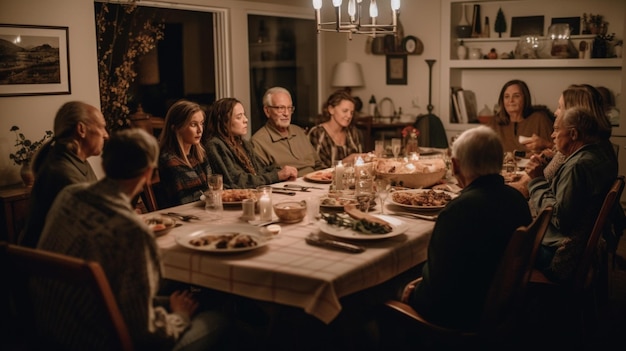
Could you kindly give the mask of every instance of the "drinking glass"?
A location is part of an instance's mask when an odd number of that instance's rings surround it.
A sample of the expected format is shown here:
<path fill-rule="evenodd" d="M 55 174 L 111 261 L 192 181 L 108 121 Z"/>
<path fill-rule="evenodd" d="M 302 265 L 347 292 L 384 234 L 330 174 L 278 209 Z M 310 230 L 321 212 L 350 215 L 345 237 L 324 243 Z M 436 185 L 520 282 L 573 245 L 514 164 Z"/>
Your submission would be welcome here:
<path fill-rule="evenodd" d="M 401 149 L 401 139 L 399 138 L 392 138 L 391 143 L 392 148 L 392 152 L 394 156 L 394 159 L 397 159 L 400 153 Z"/>
<path fill-rule="evenodd" d="M 375 180 L 376 192 L 380 200 L 381 206 L 381 214 L 384 214 L 384 207 L 385 201 L 389 193 L 390 186 L 390 182 L 389 179 L 383 178 L 378 178 Z"/>
<path fill-rule="evenodd" d="M 217 220 L 222 219 L 223 215 L 223 205 L 222 201 L 223 183 L 223 179 L 221 174 L 213 174 L 208 176 L 208 190 L 204 193 L 205 199 L 205 210 L 210 220 Z"/>
<path fill-rule="evenodd" d="M 260 215 L 260 220 L 265 221 L 271 221 L 273 216 L 272 197 L 271 199 L 272 191 L 271 186 L 259 186 L 257 188 L 259 209 Z"/>
<path fill-rule="evenodd" d="M 307 197 L 306 201 L 307 213 L 308 223 L 311 224 L 315 223 L 317 219 L 316 217 L 317 217 L 319 213 L 320 203 L 320 197 L 315 195 L 314 195 Z"/>
<path fill-rule="evenodd" d="M 375 143 L 375 148 L 374 152 L 377 157 L 382 158 L 384 155 L 384 140 L 376 140 Z"/>
<path fill-rule="evenodd" d="M 368 213 L 372 200 L 375 199 L 376 194 L 372 191 L 362 191 L 358 193 L 357 193 L 355 197 L 358 203 L 358 208 L 363 212 Z"/>

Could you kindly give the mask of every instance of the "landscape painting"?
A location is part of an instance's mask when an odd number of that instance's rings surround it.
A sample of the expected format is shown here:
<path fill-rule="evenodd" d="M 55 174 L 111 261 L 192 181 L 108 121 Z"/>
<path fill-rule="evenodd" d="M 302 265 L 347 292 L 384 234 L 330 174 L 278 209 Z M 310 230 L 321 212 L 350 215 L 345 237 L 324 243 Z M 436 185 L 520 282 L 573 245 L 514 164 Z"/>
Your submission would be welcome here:
<path fill-rule="evenodd" d="M 69 63 L 68 28 L 63 27 L 0 24 L 0 96 L 44 95 L 55 94 L 70 94 Z"/>

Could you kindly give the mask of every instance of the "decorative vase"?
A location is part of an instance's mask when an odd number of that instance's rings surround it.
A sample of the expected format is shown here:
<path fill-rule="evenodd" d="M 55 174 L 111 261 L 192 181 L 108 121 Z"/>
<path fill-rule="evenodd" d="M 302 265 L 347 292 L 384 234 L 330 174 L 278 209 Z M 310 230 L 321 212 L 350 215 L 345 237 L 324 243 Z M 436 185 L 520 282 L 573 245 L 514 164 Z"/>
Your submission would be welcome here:
<path fill-rule="evenodd" d="M 419 153 L 418 139 L 416 135 L 406 136 L 405 147 L 405 153 L 407 156 L 412 154 L 410 153 Z"/>
<path fill-rule="evenodd" d="M 481 59 L 482 55 L 482 54 L 479 48 L 473 48 L 470 50 L 469 57 L 472 60 L 477 60 Z"/>
<path fill-rule="evenodd" d="M 460 38 L 467 38 L 471 37 L 472 33 L 472 29 L 473 30 L 471 25 L 467 19 L 465 13 L 465 5 L 461 3 L 461 17 L 459 22 L 456 28 L 457 37 Z"/>
<path fill-rule="evenodd" d="M 457 48 L 457 57 L 459 60 L 463 60 L 467 59 L 467 54 L 468 50 L 463 41 L 460 41 L 459 45 Z"/>
<path fill-rule="evenodd" d="M 596 37 L 593 42 L 591 52 L 591 58 L 607 58 L 608 48 L 607 42 L 604 39 Z"/>
<path fill-rule="evenodd" d="M 20 175 L 22 179 L 24 186 L 28 187 L 32 187 L 35 179 L 34 174 L 30 166 L 30 161 L 24 161 L 21 168 L 20 169 Z"/>

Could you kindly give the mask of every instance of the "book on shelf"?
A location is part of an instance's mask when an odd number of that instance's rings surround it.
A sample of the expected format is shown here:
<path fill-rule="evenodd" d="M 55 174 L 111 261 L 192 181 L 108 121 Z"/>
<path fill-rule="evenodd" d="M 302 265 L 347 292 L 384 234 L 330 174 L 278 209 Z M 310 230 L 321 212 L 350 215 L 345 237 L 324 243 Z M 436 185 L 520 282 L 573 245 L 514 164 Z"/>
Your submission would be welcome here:
<path fill-rule="evenodd" d="M 463 89 L 459 87 L 451 87 L 451 92 L 450 97 L 452 109 L 451 107 L 451 123 L 465 123 L 462 119 L 462 117 L 458 101 L 457 93 Z"/>
<path fill-rule="evenodd" d="M 463 103 L 465 110 L 464 115 L 466 123 L 478 123 L 477 112 L 477 105 L 476 96 L 474 92 L 470 90 L 462 90 L 462 97 Z"/>

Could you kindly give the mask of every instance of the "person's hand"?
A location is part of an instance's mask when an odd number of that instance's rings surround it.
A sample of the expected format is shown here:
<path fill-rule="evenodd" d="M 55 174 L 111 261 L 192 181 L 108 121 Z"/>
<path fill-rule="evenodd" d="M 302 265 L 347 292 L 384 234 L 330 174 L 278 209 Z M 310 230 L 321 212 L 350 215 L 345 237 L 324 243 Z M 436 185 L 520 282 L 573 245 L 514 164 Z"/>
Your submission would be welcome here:
<path fill-rule="evenodd" d="M 529 150 L 535 153 L 540 153 L 542 150 L 551 148 L 553 143 L 549 140 L 544 139 L 533 133 L 533 135 L 527 139 L 520 143 L 523 145 Z"/>
<path fill-rule="evenodd" d="M 529 177 L 533 179 L 544 176 L 544 170 L 550 160 L 543 154 L 532 155 L 528 164 L 527 165 L 525 170 Z"/>
<path fill-rule="evenodd" d="M 531 178 L 529 177 L 527 173 L 523 173 L 521 177 L 518 181 L 507 183 L 510 186 L 517 190 L 527 199 L 529 198 L 528 183 L 529 182 Z"/>
<path fill-rule="evenodd" d="M 199 306 L 199 302 L 195 299 L 190 291 L 185 290 L 183 291 L 176 291 L 170 295 L 170 305 L 171 311 L 187 318 L 190 319 L 196 311 Z"/>
<path fill-rule="evenodd" d="M 298 177 L 298 172 L 296 168 L 291 166 L 284 166 L 278 173 L 279 180 L 284 181 L 289 181 L 294 180 Z"/>

